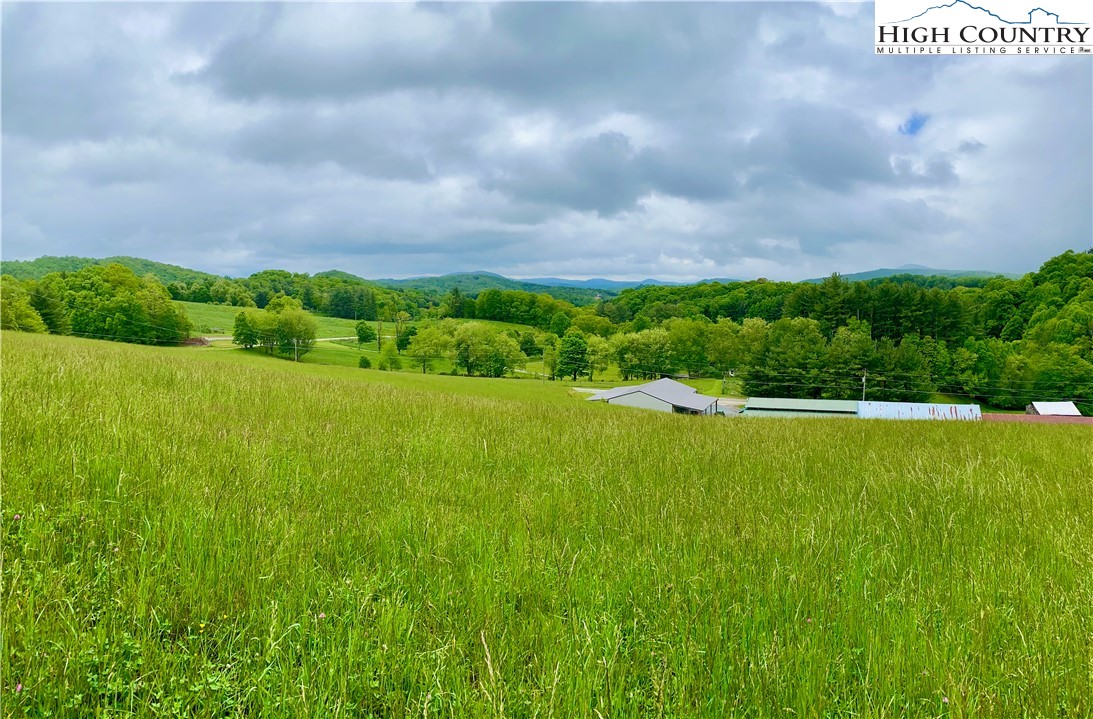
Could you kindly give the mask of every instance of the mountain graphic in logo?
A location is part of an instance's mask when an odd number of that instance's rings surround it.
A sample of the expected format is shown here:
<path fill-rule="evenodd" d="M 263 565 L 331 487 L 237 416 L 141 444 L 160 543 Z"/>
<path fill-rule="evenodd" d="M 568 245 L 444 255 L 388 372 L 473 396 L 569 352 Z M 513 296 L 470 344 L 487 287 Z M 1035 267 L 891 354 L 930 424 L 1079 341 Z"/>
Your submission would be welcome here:
<path fill-rule="evenodd" d="M 933 6 L 910 18 L 901 21 L 897 24 L 909 23 L 935 11 L 966 8 L 970 10 L 985 14 L 998 21 L 1010 25 L 1026 25 L 1026 26 L 1047 24 L 1064 25 L 1084 25 L 1085 23 L 1064 22 L 1057 13 L 1045 9 L 1041 7 L 1037 7 L 1027 12 L 1026 19 L 1022 20 L 1008 20 L 986 8 L 972 4 L 966 0 L 954 0 L 948 4 Z"/>

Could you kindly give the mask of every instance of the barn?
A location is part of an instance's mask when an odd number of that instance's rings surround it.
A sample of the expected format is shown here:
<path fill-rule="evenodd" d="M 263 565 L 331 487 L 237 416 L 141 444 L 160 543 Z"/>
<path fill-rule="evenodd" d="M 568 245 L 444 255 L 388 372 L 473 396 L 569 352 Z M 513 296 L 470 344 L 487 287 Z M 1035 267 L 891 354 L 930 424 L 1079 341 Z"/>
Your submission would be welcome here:
<path fill-rule="evenodd" d="M 610 404 L 636 407 L 674 413 L 709 415 L 715 414 L 717 410 L 717 399 L 700 394 L 693 388 L 671 379 L 665 378 L 647 384 L 621 387 L 605 391 L 589 397 L 589 401 L 602 401 Z"/>
<path fill-rule="evenodd" d="M 830 400 L 751 397 L 747 401 L 741 414 L 746 417 L 800 417 L 804 416 L 821 417 L 856 417 L 858 402 L 853 400 Z"/>
<path fill-rule="evenodd" d="M 742 413 L 745 417 L 853 417 L 867 419 L 930 420 L 981 420 L 980 406 L 976 405 L 966 405 L 840 400 L 799 399 L 753 397 L 748 400 Z"/>

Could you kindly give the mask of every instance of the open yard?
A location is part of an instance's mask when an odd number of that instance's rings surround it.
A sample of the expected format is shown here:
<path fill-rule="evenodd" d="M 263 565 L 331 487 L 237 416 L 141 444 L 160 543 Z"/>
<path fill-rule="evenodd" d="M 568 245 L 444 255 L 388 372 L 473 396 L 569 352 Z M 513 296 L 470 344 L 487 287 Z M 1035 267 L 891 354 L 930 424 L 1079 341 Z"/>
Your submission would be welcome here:
<path fill-rule="evenodd" d="M 6 332 L 2 336 L 2 709 L 5 716 L 383 717 L 1088 716 L 1093 712 L 1093 455 L 1088 427 L 809 419 L 752 421 L 644 413 L 585 402 L 558 383 L 391 373 L 278 361 L 235 350 L 144 347 Z"/>

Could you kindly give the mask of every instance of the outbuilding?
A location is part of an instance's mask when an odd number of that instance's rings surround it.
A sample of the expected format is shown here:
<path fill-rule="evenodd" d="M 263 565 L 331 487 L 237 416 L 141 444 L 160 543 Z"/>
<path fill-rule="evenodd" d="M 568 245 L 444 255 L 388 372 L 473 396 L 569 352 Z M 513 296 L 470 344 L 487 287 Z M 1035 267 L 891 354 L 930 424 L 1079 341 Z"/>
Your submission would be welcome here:
<path fill-rule="evenodd" d="M 978 421 L 982 419 L 981 409 L 979 405 L 969 404 L 949 404 L 897 402 L 863 401 L 858 403 L 858 417 L 864 419 L 925 420 L 951 420 Z"/>
<path fill-rule="evenodd" d="M 1026 409 L 1026 414 L 1032 415 L 1051 416 L 1082 416 L 1080 412 L 1073 402 L 1067 401 L 1056 401 L 1052 402 L 1032 402 Z"/>
<path fill-rule="evenodd" d="M 856 417 L 859 403 L 853 400 L 829 400 L 751 397 L 745 403 L 742 415 L 746 417 Z"/>
<path fill-rule="evenodd" d="M 645 384 L 620 387 L 602 392 L 589 397 L 589 401 L 603 401 L 611 404 L 629 406 L 668 412 L 707 415 L 715 414 L 717 410 L 717 398 L 701 395 L 693 388 L 671 379 L 666 378 Z"/>

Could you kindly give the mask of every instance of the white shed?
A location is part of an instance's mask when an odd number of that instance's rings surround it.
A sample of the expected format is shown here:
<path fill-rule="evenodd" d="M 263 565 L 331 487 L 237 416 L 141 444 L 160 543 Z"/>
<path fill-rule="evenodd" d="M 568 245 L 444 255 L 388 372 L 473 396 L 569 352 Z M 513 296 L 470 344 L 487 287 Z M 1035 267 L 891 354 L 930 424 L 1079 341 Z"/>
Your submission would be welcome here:
<path fill-rule="evenodd" d="M 1082 416 L 1080 411 L 1076 407 L 1073 402 L 1066 401 L 1060 402 L 1032 402 L 1026 409 L 1026 414 L 1048 416 Z"/>

